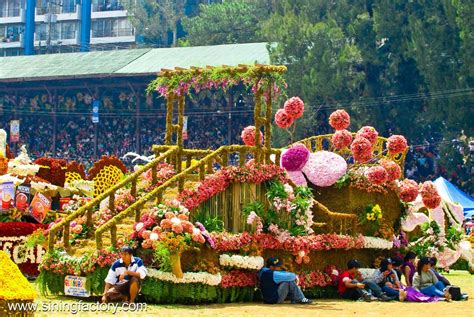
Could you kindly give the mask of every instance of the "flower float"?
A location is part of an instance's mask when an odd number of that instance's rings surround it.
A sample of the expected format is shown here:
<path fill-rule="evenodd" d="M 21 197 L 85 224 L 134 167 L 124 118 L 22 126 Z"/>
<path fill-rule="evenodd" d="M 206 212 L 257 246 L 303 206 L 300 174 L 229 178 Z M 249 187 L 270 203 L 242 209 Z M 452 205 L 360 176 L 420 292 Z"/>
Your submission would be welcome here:
<path fill-rule="evenodd" d="M 370 182 L 380 185 L 386 182 L 388 178 L 388 175 L 384 167 L 380 166 L 371 166 L 367 171 L 367 177 Z"/>
<path fill-rule="evenodd" d="M 400 178 L 401 176 L 401 169 L 399 165 L 393 161 L 388 159 L 380 159 L 379 164 L 386 170 L 387 174 L 387 181 L 390 182 L 394 181 Z"/>
<path fill-rule="evenodd" d="M 284 109 L 280 109 L 276 112 L 275 117 L 275 121 L 276 125 L 280 128 L 285 129 L 289 128 L 294 122 L 294 118 L 287 113 Z"/>
<path fill-rule="evenodd" d="M 329 123 L 331 127 L 332 127 L 336 130 L 343 130 L 348 128 L 350 124 L 350 118 L 349 114 L 344 110 L 340 109 L 338 110 L 337 110 L 332 113 L 331 114 L 329 118 Z"/>
<path fill-rule="evenodd" d="M 407 141 L 404 136 L 400 135 L 391 135 L 387 140 L 386 146 L 389 153 L 389 154 L 394 155 L 401 153 L 403 153 L 407 148 Z"/>
<path fill-rule="evenodd" d="M 241 134 L 241 137 L 245 145 L 250 146 L 255 146 L 255 136 L 256 130 L 255 126 L 246 126 L 248 127 L 244 128 Z M 263 143 L 263 135 L 260 131 L 260 143 Z"/>
<path fill-rule="evenodd" d="M 308 160 L 310 155 L 310 151 L 302 144 L 297 144 L 288 149 L 289 150 L 284 151 L 281 157 L 281 166 L 287 170 L 291 172 L 296 171 L 301 171 L 303 167 L 304 167 Z"/>
<path fill-rule="evenodd" d="M 286 101 L 284 105 L 284 110 L 288 116 L 294 119 L 298 119 L 299 118 L 303 115 L 304 111 L 304 102 L 298 97 L 292 97 Z"/>
<path fill-rule="evenodd" d="M 173 273 L 160 271 L 149 267 L 148 271 L 147 276 L 158 280 L 165 281 L 177 284 L 180 283 L 186 284 L 191 283 L 201 283 L 206 285 L 215 286 L 219 285 L 221 283 L 222 277 L 220 274 L 212 274 L 205 272 L 189 272 L 183 273 L 183 278 L 177 278 Z"/>
<path fill-rule="evenodd" d="M 356 137 L 362 137 L 368 140 L 372 145 L 373 146 L 377 143 L 378 133 L 374 127 L 368 126 L 364 126 L 357 132 Z"/>
<path fill-rule="evenodd" d="M 372 157 L 372 145 L 370 141 L 363 137 L 359 136 L 354 139 L 354 140 L 351 145 L 351 150 L 355 161 L 359 163 L 365 163 L 369 161 Z"/>
<path fill-rule="evenodd" d="M 331 141 L 335 149 L 341 150 L 349 146 L 352 142 L 352 134 L 347 130 L 343 129 L 341 130 L 337 130 L 333 135 Z"/>
<path fill-rule="evenodd" d="M 0 250 L 1 275 L 0 273 L 0 300 L 11 301 L 31 301 L 35 299 L 37 295 L 35 290 L 33 287 L 23 275 L 20 271 L 17 265 L 16 266 L 6 253 Z"/>
<path fill-rule="evenodd" d="M 441 202 L 441 198 L 434 184 L 430 181 L 427 181 L 422 184 L 420 191 L 423 203 L 427 208 L 433 209 L 439 206 Z"/>
<path fill-rule="evenodd" d="M 219 257 L 219 264 L 222 266 L 232 267 L 251 270 L 260 270 L 264 265 L 264 259 L 259 256 L 247 256 L 235 255 L 221 254 Z"/>
<path fill-rule="evenodd" d="M 413 180 L 409 179 L 404 179 L 403 181 L 399 182 L 399 185 L 400 199 L 405 202 L 411 202 L 415 200 L 417 198 L 418 194 L 419 187 L 417 183 Z"/>
<path fill-rule="evenodd" d="M 310 182 L 317 186 L 322 187 L 326 187 L 331 186 L 336 183 L 338 179 L 346 173 L 347 169 L 347 164 L 343 157 L 337 154 L 331 152 L 325 151 L 318 151 L 318 152 L 310 154 L 308 161 L 304 167 L 302 171 L 307 177 Z"/>

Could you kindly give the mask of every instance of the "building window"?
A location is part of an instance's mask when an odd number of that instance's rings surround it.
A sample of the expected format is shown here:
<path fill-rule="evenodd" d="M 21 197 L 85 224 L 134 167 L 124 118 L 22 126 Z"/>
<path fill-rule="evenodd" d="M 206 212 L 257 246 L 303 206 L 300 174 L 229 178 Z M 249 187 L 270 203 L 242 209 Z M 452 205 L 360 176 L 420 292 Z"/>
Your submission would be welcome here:
<path fill-rule="evenodd" d="M 92 0 L 93 7 L 93 11 L 108 11 L 125 10 L 125 6 L 124 5 L 125 1 L 115 0 Z"/>
<path fill-rule="evenodd" d="M 51 8 L 50 9 L 52 14 L 71 13 L 77 12 L 76 11 L 76 0 L 69 0 L 55 1 L 53 0 L 51 4 Z M 37 12 L 38 15 L 42 15 L 47 14 L 49 9 L 48 6 L 48 1 L 50 0 L 37 0 L 36 8 Z"/>
<path fill-rule="evenodd" d="M 52 24 L 51 33 L 51 40 L 55 41 L 59 40 L 74 39 L 76 38 L 76 31 L 77 27 L 76 23 L 72 22 L 64 22 Z M 48 25 L 44 23 L 36 25 L 36 33 L 37 35 L 36 40 L 41 41 L 48 41 Z"/>
<path fill-rule="evenodd" d="M 20 25 L 4 25 L 0 26 L 0 38 L 1 42 L 19 42 L 20 40 L 20 34 L 24 32 L 24 27 Z"/>
<path fill-rule="evenodd" d="M 133 36 L 134 34 L 133 29 L 130 23 L 127 19 L 102 19 L 93 21 L 92 28 L 92 37 L 98 38 L 103 37 L 112 37 Z"/>
<path fill-rule="evenodd" d="M 20 16 L 21 2 L 22 1 L 14 0 L 7 0 L 3 1 L 0 1 L 0 17 L 18 17 Z"/>

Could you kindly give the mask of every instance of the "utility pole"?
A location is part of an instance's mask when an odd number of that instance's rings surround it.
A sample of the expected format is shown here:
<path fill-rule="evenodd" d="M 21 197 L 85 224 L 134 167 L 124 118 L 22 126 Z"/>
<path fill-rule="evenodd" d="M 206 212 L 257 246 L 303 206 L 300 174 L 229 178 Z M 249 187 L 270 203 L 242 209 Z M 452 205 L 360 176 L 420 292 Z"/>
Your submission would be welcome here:
<path fill-rule="evenodd" d="M 48 32 L 46 44 L 47 48 L 47 54 L 51 53 L 51 41 L 52 23 L 52 1 L 50 0 L 48 2 Z"/>

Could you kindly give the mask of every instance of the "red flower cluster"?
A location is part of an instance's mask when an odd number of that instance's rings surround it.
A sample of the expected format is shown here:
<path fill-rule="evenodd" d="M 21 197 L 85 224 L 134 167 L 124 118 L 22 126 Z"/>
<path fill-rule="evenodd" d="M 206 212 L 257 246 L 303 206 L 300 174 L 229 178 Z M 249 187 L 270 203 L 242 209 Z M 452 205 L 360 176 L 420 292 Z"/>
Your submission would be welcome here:
<path fill-rule="evenodd" d="M 294 122 L 294 118 L 289 115 L 284 109 L 280 109 L 276 112 L 275 117 L 275 121 L 276 125 L 280 128 L 285 129 L 289 128 Z"/>
<path fill-rule="evenodd" d="M 354 158 L 354 160 L 360 163 L 365 163 L 369 161 L 372 157 L 372 145 L 368 139 L 359 136 L 355 138 L 355 139 L 352 143 L 351 148 L 352 154 Z"/>
<path fill-rule="evenodd" d="M 48 225 L 23 222 L 0 222 L 0 232 L 2 236 L 11 237 L 24 236 L 32 234 L 36 230 L 41 228 L 44 229 L 48 227 Z"/>
<path fill-rule="evenodd" d="M 233 270 L 223 275 L 220 286 L 223 288 L 238 287 L 254 287 L 258 284 L 257 274 L 256 272 L 252 272 L 237 270 Z"/>
<path fill-rule="evenodd" d="M 329 121 L 330 126 L 334 128 L 336 130 L 341 130 L 346 129 L 349 127 L 350 123 L 350 117 L 348 113 L 344 110 L 341 109 L 337 110 L 330 114 Z"/>
<path fill-rule="evenodd" d="M 428 208 L 432 209 L 436 208 L 440 205 L 441 201 L 441 199 L 435 186 L 432 181 L 427 181 L 422 184 L 420 191 L 422 198 L 423 204 Z"/>
<path fill-rule="evenodd" d="M 256 130 L 255 126 L 246 126 L 248 127 L 244 128 L 241 134 L 241 137 L 245 145 L 250 146 L 255 146 L 255 136 Z M 261 131 L 260 134 L 260 143 L 263 143 L 263 135 Z"/>
<path fill-rule="evenodd" d="M 49 182 L 54 185 L 62 187 L 64 186 L 66 169 L 67 167 L 67 161 L 63 159 L 48 158 L 44 157 L 41 157 L 34 161 L 35 164 L 42 166 L 39 170 L 36 176 L 41 178 Z"/>
<path fill-rule="evenodd" d="M 312 272 L 305 274 L 300 274 L 299 277 L 299 286 L 304 289 L 308 288 L 319 287 L 326 287 L 332 285 L 333 283 L 331 276 L 323 272 L 317 271 L 312 271 Z"/>
<path fill-rule="evenodd" d="M 413 201 L 417 198 L 418 194 L 419 187 L 417 183 L 413 180 L 409 179 L 405 179 L 399 184 L 400 198 L 401 200 L 405 202 L 411 202 Z"/>
<path fill-rule="evenodd" d="M 407 146 L 407 141 L 404 136 L 400 135 L 391 135 L 387 140 L 387 144 L 386 144 L 389 154 L 395 155 L 396 154 L 403 153 L 406 149 L 408 145 Z"/>
<path fill-rule="evenodd" d="M 335 148 L 339 150 L 349 146 L 351 144 L 352 140 L 352 134 L 347 130 L 343 129 L 335 132 L 332 137 L 332 143 L 334 147 Z"/>
<path fill-rule="evenodd" d="M 370 182 L 380 185 L 386 182 L 388 177 L 387 173 L 384 167 L 380 166 L 373 166 L 368 169 L 367 173 L 367 177 Z"/>
<path fill-rule="evenodd" d="M 111 266 L 120 256 L 116 253 L 105 250 L 100 250 L 89 256 L 84 256 L 80 258 L 65 256 L 58 256 L 58 253 L 53 253 L 53 255 L 46 258 L 43 261 L 40 265 L 40 271 L 50 271 L 53 273 L 63 275 L 70 274 L 78 276 L 91 273 L 97 269 Z"/>
<path fill-rule="evenodd" d="M 380 159 L 379 164 L 386 170 L 387 174 L 387 181 L 391 182 L 396 180 L 400 178 L 401 176 L 401 169 L 399 165 L 395 162 L 391 160 L 387 159 Z"/>
<path fill-rule="evenodd" d="M 261 183 L 277 177 L 286 182 L 284 170 L 278 166 L 271 164 L 263 164 L 265 165 L 255 164 L 257 165 L 238 167 L 233 166 L 225 167 L 213 174 L 208 176 L 201 182 L 196 190 L 191 190 L 187 189 L 180 193 L 178 199 L 184 206 L 190 210 L 195 208 L 200 204 L 218 193 L 223 192 L 232 182 L 251 183 L 261 184 Z"/>
<path fill-rule="evenodd" d="M 291 118 L 296 119 L 300 118 L 303 115 L 304 111 L 304 102 L 298 97 L 292 97 L 286 101 L 284 105 L 284 110 Z"/>
<path fill-rule="evenodd" d="M 303 250 L 316 251 L 336 249 L 358 249 L 363 248 L 364 242 L 363 236 L 359 236 L 355 237 L 335 234 L 325 234 L 306 236 L 291 237 L 287 239 L 282 243 L 274 235 L 262 233 L 260 234 L 251 234 L 244 232 L 245 233 L 234 235 L 230 235 L 226 233 L 211 233 L 216 245 L 215 249 L 220 252 L 240 250 L 243 247 L 252 244 L 256 244 L 262 249 L 282 250 L 294 253 Z"/>
<path fill-rule="evenodd" d="M 378 133 L 374 127 L 368 126 L 364 126 L 357 132 L 356 137 L 362 137 L 368 140 L 372 145 L 372 146 L 376 144 L 377 143 Z"/>

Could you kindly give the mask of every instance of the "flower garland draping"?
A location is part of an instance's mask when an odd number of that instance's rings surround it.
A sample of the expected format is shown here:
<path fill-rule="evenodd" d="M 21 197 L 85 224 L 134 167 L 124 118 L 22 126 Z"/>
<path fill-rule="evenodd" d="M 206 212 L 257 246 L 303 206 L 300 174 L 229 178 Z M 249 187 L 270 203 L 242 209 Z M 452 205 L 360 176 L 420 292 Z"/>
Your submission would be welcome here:
<path fill-rule="evenodd" d="M 163 281 L 171 282 L 176 284 L 189 283 L 200 283 L 212 286 L 216 286 L 220 284 L 222 280 L 222 277 L 220 273 L 216 274 L 212 274 L 205 272 L 188 272 L 184 273 L 183 278 L 177 278 L 173 273 L 160 271 L 149 267 L 147 276 L 151 278 L 157 279 Z"/>
<path fill-rule="evenodd" d="M 101 250 L 90 254 L 86 254 L 80 257 L 74 257 L 69 255 L 65 252 L 59 249 L 52 252 L 52 253 L 45 256 L 39 268 L 40 271 L 50 271 L 55 274 L 64 275 L 70 274 L 79 276 L 93 272 L 100 268 L 110 267 L 119 257 L 118 253 L 105 250 Z"/>
<path fill-rule="evenodd" d="M 232 182 L 253 183 L 259 184 L 274 178 L 278 178 L 286 183 L 287 180 L 283 169 L 278 166 L 271 164 L 257 164 L 253 166 L 249 166 L 237 167 L 233 166 L 225 167 L 213 174 L 206 177 L 195 190 L 186 189 L 179 194 L 178 199 L 184 206 L 190 210 L 194 209 L 200 204 L 215 195 L 225 190 Z"/>
<path fill-rule="evenodd" d="M 257 270 L 261 269 L 264 265 L 264 259 L 259 256 L 247 256 L 235 255 L 221 254 L 219 257 L 219 263 L 221 266 L 225 266 L 253 270 Z"/>

